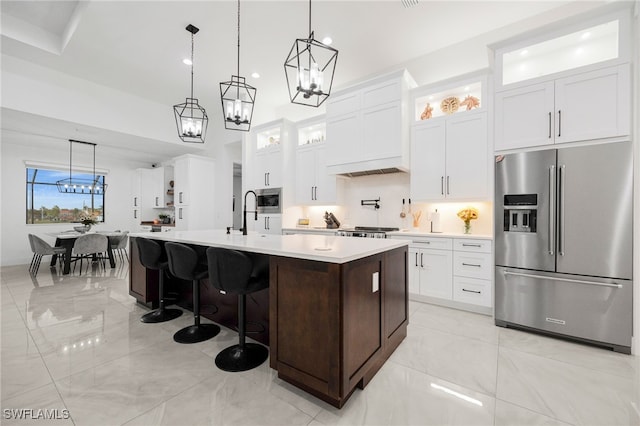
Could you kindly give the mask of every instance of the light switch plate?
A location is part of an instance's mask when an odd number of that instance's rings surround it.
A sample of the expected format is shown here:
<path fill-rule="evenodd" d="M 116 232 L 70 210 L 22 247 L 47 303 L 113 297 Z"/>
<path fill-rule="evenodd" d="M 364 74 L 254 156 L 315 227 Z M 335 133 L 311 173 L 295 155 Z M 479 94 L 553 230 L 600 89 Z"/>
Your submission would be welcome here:
<path fill-rule="evenodd" d="M 379 289 L 379 272 L 376 272 L 372 274 L 372 293 L 374 293 L 378 291 Z"/>

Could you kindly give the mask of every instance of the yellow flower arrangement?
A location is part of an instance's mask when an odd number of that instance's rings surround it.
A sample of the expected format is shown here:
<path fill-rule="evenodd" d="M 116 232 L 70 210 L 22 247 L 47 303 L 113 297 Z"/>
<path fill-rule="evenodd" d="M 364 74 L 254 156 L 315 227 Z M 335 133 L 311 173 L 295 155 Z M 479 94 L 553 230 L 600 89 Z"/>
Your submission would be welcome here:
<path fill-rule="evenodd" d="M 465 225 L 464 230 L 464 234 L 469 234 L 471 229 L 470 221 L 473 220 L 478 219 L 479 213 L 477 209 L 469 206 L 460 210 L 457 214 L 458 217 L 462 219 Z"/>

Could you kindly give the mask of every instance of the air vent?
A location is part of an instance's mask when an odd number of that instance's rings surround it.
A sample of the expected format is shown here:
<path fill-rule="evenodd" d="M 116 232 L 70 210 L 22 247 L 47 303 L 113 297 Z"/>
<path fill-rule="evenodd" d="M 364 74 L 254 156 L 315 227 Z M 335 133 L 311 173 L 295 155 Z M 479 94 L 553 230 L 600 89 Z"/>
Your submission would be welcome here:
<path fill-rule="evenodd" d="M 381 174 L 385 174 L 398 173 L 403 172 L 400 168 L 392 168 L 377 169 L 362 171 L 345 173 L 341 173 L 342 176 L 355 177 L 361 176 Z"/>

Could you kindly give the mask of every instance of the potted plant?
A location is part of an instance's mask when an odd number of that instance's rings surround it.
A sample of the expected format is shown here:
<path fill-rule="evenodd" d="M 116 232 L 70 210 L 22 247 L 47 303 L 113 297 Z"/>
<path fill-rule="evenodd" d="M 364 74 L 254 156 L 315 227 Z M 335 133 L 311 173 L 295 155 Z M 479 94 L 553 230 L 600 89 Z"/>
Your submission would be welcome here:
<path fill-rule="evenodd" d="M 160 220 L 160 223 L 164 224 L 168 224 L 171 223 L 170 220 L 170 216 L 166 214 L 159 214 L 158 216 Z"/>

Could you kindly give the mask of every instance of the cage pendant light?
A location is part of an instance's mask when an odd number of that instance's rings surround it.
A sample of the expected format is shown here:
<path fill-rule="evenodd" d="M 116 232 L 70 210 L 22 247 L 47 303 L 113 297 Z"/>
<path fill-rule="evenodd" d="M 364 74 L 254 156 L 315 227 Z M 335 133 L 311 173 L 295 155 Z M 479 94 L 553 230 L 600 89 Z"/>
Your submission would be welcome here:
<path fill-rule="evenodd" d="M 56 183 L 59 193 L 82 194 L 100 194 L 106 192 L 107 184 L 100 184 L 96 175 L 95 166 L 96 144 L 94 143 L 69 139 L 70 147 L 69 178 L 67 179 L 58 180 Z M 93 179 L 77 178 L 79 177 L 73 178 L 72 173 L 73 168 L 72 164 L 72 150 L 74 142 L 75 143 L 93 146 Z"/>
<path fill-rule="evenodd" d="M 200 106 L 197 98 L 193 98 L 193 83 L 194 43 L 194 36 L 200 29 L 190 24 L 185 29 L 191 33 L 191 89 L 190 96 L 184 103 L 178 104 L 173 107 L 179 137 L 183 142 L 194 143 L 204 143 L 206 135 L 208 123 L 208 117 L 204 107 Z"/>
<path fill-rule="evenodd" d="M 220 87 L 223 116 L 226 130 L 250 131 L 250 129 L 257 89 L 247 84 L 244 77 L 241 77 L 239 72 L 240 64 L 240 0 L 238 0 L 237 17 L 237 74 L 231 76 L 231 81 L 220 82 Z"/>
<path fill-rule="evenodd" d="M 314 33 L 311 29 L 311 0 L 309 0 L 309 36 L 305 39 L 296 39 L 284 64 L 285 73 L 290 99 L 292 103 L 316 107 L 320 106 L 330 95 L 338 54 L 337 50 L 314 39 Z"/>

